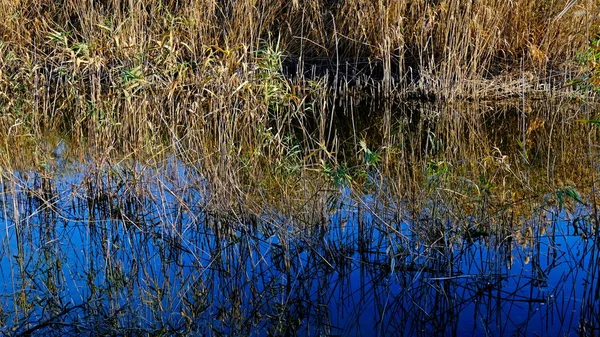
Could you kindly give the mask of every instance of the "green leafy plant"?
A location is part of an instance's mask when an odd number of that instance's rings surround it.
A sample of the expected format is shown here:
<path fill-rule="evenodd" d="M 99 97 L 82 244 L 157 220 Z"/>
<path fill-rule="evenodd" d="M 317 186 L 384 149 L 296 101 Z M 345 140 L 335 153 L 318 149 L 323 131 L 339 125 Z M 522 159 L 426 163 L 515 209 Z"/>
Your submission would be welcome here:
<path fill-rule="evenodd" d="M 282 72 L 282 65 L 283 53 L 281 50 L 279 40 L 275 43 L 263 42 L 256 53 L 256 57 L 258 68 L 258 76 L 264 97 L 271 111 L 276 111 L 287 105 L 292 97 L 291 88 Z"/>
<path fill-rule="evenodd" d="M 349 172 L 348 168 L 344 165 L 342 165 L 335 167 L 328 162 L 321 160 L 321 167 L 324 175 L 330 179 L 336 187 L 340 188 L 349 185 L 352 181 L 352 177 Z"/>
<path fill-rule="evenodd" d="M 366 141 L 362 140 L 361 139 L 360 144 L 361 149 L 364 153 L 364 164 L 368 167 L 375 167 L 379 164 L 380 160 L 380 154 L 369 149 L 366 143 Z"/>
<path fill-rule="evenodd" d="M 144 77 L 143 72 L 140 65 L 136 67 L 132 68 L 123 71 L 122 76 L 122 81 L 124 85 L 127 85 L 134 82 L 142 80 Z"/>
<path fill-rule="evenodd" d="M 79 42 L 81 43 L 76 43 L 71 46 L 71 51 L 72 49 L 76 56 L 81 57 L 88 57 L 90 53 L 90 47 L 87 43 Z"/>
<path fill-rule="evenodd" d="M 558 189 L 552 193 L 546 196 L 545 199 L 548 201 L 549 198 L 551 201 L 553 196 L 558 206 L 558 210 L 562 210 L 567 202 L 570 201 L 579 204 L 583 205 L 585 204 L 580 194 L 575 187 L 571 186 L 565 186 L 565 187 Z"/>
<path fill-rule="evenodd" d="M 449 173 L 451 165 L 445 161 L 438 161 L 432 160 L 427 163 L 425 170 L 426 179 L 428 186 L 433 186 L 438 184 L 442 179 L 445 176 Z"/>
<path fill-rule="evenodd" d="M 121 78 L 122 84 L 125 90 L 125 96 L 129 97 L 141 88 L 146 81 L 144 72 L 141 65 L 122 71 Z"/>
<path fill-rule="evenodd" d="M 583 65 L 582 74 L 568 83 L 568 85 L 575 86 L 581 91 L 587 92 L 591 91 L 600 92 L 600 32 L 591 40 L 589 46 L 586 51 L 577 57 L 577 61 Z"/>
<path fill-rule="evenodd" d="M 68 37 L 70 33 L 68 32 L 64 32 L 55 30 L 51 30 L 47 35 L 48 40 L 62 45 L 65 47 L 69 46 L 68 45 Z"/>

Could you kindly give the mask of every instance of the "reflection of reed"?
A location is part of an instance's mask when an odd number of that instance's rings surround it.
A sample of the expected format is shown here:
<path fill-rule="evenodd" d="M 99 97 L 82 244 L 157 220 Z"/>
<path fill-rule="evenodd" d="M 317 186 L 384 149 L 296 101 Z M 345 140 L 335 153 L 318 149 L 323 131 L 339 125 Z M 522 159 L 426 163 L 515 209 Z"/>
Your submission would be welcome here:
<path fill-rule="evenodd" d="M 572 214 L 533 207 L 525 222 L 514 216 L 515 208 L 494 207 L 495 198 L 483 189 L 484 183 L 466 201 L 464 197 L 475 182 L 438 175 L 439 186 L 428 186 L 427 201 L 417 200 L 412 204 L 396 204 L 385 198 L 345 191 L 339 195 L 318 189 L 315 197 L 328 205 L 315 202 L 293 214 L 266 207 L 254 215 L 236 208 L 225 212 L 209 208 L 202 181 L 190 179 L 186 166 L 173 162 L 162 167 L 141 170 L 121 165 L 109 169 L 83 166 L 81 175 L 62 180 L 36 174 L 3 178 L 3 220 L 8 225 L 1 252 L 3 276 L 11 275 L 11 282 L 1 289 L 4 312 L 2 334 L 13 335 L 32 333 L 71 335 L 81 334 L 296 335 L 494 335 L 569 332 L 593 333 L 598 327 L 598 291 L 597 238 L 585 213 L 575 209 Z M 567 231 L 566 217 L 577 218 L 577 231 L 589 233 L 586 240 Z M 448 197 L 446 186 L 463 187 L 454 199 Z"/>
<path fill-rule="evenodd" d="M 581 258 L 580 263 L 581 267 L 586 271 L 583 280 L 583 290 L 581 306 L 582 317 L 579 322 L 578 332 L 582 335 L 589 336 L 594 336 L 600 334 L 600 257 L 597 255 L 600 247 L 600 240 L 598 218 L 594 217 L 595 221 L 591 221 L 592 226 L 588 230 L 591 234 L 592 240 L 585 240 L 584 251 L 589 254 L 589 259 Z"/>

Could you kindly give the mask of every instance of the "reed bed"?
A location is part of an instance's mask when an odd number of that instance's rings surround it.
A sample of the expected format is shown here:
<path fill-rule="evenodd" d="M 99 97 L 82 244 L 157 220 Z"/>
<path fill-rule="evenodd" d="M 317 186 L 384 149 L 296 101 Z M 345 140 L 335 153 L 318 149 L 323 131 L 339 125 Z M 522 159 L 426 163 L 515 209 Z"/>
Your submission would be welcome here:
<path fill-rule="evenodd" d="M 261 1 L 114 1 L 86 2 L 0 1 L 0 136 L 9 143 L 26 139 L 40 147 L 46 134 L 60 134 L 76 147 L 101 149 L 100 157 L 113 152 L 127 153 L 132 159 L 175 151 L 200 162 L 225 185 L 240 186 L 244 177 L 265 175 L 265 163 L 293 171 L 301 167 L 316 171 L 327 169 L 336 180 L 344 180 L 341 131 L 336 125 L 338 120 L 368 121 L 370 108 L 384 109 L 382 137 L 389 143 L 393 132 L 392 108 L 409 96 L 448 98 L 503 97 L 538 92 L 553 96 L 552 89 L 563 86 L 573 76 L 575 56 L 586 51 L 597 28 L 598 10 L 594 1 L 533 3 L 525 1 L 502 2 L 494 1 L 305 1 L 283 2 Z M 361 151 L 360 132 L 354 125 L 345 125 L 353 131 L 353 153 L 378 150 L 368 143 Z M 451 118 L 453 110 L 442 112 L 441 118 Z"/>
<path fill-rule="evenodd" d="M 310 126 L 311 137 L 331 148 L 330 127 L 327 122 L 336 108 L 329 98 L 347 99 L 361 94 L 400 97 L 411 95 L 446 98 L 503 97 L 538 90 L 544 92 L 564 86 L 577 70 L 572 60 L 584 51 L 598 29 L 599 13 L 595 1 L 546 1 L 540 4 L 529 1 L 328 1 L 211 1 L 198 2 L 164 1 L 106 1 L 81 3 L 72 1 L 0 1 L 0 101 L 3 131 L 41 133 L 50 129 L 64 132 L 93 146 L 107 147 L 113 142 L 125 142 L 133 149 L 155 138 L 185 138 L 188 129 L 204 130 L 221 148 L 226 141 L 238 147 L 256 147 L 256 135 L 248 136 L 244 130 L 270 130 L 278 139 Z M 219 153 L 227 153 L 230 149 L 220 148 Z"/>

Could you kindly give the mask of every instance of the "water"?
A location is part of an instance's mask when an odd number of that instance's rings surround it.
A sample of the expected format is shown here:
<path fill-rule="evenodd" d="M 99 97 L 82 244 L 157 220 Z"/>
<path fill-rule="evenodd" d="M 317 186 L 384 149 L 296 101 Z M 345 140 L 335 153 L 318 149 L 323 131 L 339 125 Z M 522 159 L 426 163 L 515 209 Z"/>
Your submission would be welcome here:
<path fill-rule="evenodd" d="M 461 205 L 433 198 L 423 203 L 395 202 L 376 194 L 360 195 L 343 188 L 340 192 L 324 190 L 313 198 L 317 202 L 301 207 L 295 215 L 272 206 L 254 214 L 241 211 L 217 212 L 212 206 L 214 196 L 207 182 L 194 167 L 170 158 L 160 168 L 134 163 L 103 167 L 92 164 L 64 163 L 57 173 L 31 171 L 2 176 L 2 220 L 4 225 L 0 253 L 1 298 L 0 333 L 6 335 L 152 334 L 290 336 L 503 336 L 507 335 L 542 336 L 595 335 L 600 331 L 600 297 L 597 223 L 590 208 L 583 205 L 559 208 L 540 203 L 529 204 L 527 217 L 517 216 L 517 207 L 506 207 L 494 215 L 474 211 L 469 215 Z"/>
<path fill-rule="evenodd" d="M 340 106 L 335 117 L 320 133 L 328 148 L 321 152 L 299 133 L 280 141 L 266 130 L 251 154 L 239 151 L 241 158 L 225 156 L 237 144 L 212 144 L 210 133 L 174 140 L 171 149 L 150 151 L 149 159 L 134 153 L 73 156 L 74 147 L 65 139 L 43 141 L 32 150 L 23 145 L 4 148 L 0 176 L 1 195 L 0 274 L 0 335 L 13 336 L 27 335 L 378 336 L 592 336 L 600 333 L 600 297 L 597 218 L 594 207 L 598 172 L 597 131 L 577 121 L 592 116 L 587 106 L 528 101 L 527 109 L 493 102 L 461 105 L 438 105 L 420 101 L 360 114 Z"/>

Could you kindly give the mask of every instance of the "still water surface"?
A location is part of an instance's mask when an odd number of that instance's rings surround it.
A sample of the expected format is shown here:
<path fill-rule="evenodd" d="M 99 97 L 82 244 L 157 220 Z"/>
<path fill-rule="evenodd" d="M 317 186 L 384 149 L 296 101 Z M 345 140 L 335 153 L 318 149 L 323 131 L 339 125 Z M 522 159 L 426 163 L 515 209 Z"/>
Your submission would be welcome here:
<path fill-rule="evenodd" d="M 432 217 L 430 208 L 412 216 L 404 204 L 383 204 L 369 196 L 356 197 L 346 189 L 329 206 L 320 223 L 305 224 L 274 211 L 248 217 L 222 216 L 206 212 L 205 205 L 210 194 L 202 180 L 186 167 L 172 162 L 168 173 L 137 165 L 131 172 L 114 166 L 111 172 L 80 167 L 75 171 L 51 180 L 37 173 L 18 174 L 11 180 L 3 179 L 2 212 L 4 231 L 1 254 L 2 334 L 138 334 L 151 333 L 207 335 L 305 335 L 316 336 L 465 335 L 484 336 L 523 335 L 535 336 L 592 335 L 599 325 L 598 242 L 587 208 L 580 206 L 570 210 L 538 209 L 531 218 L 499 233 L 474 231 L 465 233 L 464 228 L 475 228 L 478 218 Z M 128 187 L 121 178 L 133 179 Z M 457 226 L 456 221 L 470 221 Z"/>
<path fill-rule="evenodd" d="M 361 164 L 360 139 L 387 160 L 381 167 L 366 166 L 360 179 L 372 183 L 365 193 L 342 183 L 332 189 L 331 176 L 318 172 L 293 186 L 318 186 L 304 194 L 284 185 L 281 205 L 257 189 L 281 177 L 249 184 L 245 192 L 257 199 L 237 197 L 234 191 L 243 187 L 214 182 L 204 176 L 200 161 L 182 161 L 174 154 L 156 166 L 125 159 L 107 163 L 92 157 L 67 161 L 65 142 L 54 146 L 53 161 L 34 169 L 17 165 L 0 170 L 2 236 L 0 248 L 0 335 L 186 335 L 209 336 L 592 336 L 600 334 L 600 280 L 598 220 L 593 206 L 597 159 L 591 130 L 575 120 L 590 114 L 576 109 L 556 112 L 555 105 L 543 103 L 543 112 L 528 112 L 525 125 L 518 107 L 483 107 L 465 112 L 454 106 L 414 105 L 402 113 L 371 115 L 364 128 L 347 125 L 350 117 L 337 122 L 340 151 L 347 150 L 349 166 Z M 216 207 L 229 192 L 231 196 L 226 207 Z M 371 120 L 381 120 L 389 127 L 374 127 Z M 248 202 L 259 206 L 259 211 L 249 211 Z M 585 193 L 573 194 L 573 185 Z"/>

